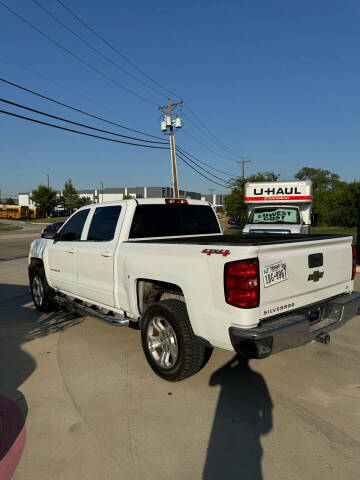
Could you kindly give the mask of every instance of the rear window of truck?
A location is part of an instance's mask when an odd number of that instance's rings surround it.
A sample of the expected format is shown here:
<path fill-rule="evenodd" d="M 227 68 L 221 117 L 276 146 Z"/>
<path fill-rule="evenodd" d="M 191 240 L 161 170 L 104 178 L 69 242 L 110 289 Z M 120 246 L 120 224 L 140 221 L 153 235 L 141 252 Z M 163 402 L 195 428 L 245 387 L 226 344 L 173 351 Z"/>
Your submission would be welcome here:
<path fill-rule="evenodd" d="M 180 204 L 158 204 L 156 205 L 138 205 L 136 209 L 130 232 L 129 238 L 140 238 L 163 237 L 192 235 L 211 234 L 216 234 L 221 233 L 216 216 L 211 206 Z"/>

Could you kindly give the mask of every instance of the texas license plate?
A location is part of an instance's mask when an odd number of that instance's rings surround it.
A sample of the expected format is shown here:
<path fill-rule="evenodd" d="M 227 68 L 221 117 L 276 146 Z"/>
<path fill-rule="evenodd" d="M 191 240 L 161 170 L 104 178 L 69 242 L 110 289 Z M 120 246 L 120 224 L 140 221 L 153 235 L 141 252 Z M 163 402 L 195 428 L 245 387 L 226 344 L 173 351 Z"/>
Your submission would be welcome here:
<path fill-rule="evenodd" d="M 286 280 L 288 279 L 287 274 L 287 267 L 285 262 L 278 262 L 267 266 L 263 268 L 263 275 L 264 287 L 266 288 Z"/>

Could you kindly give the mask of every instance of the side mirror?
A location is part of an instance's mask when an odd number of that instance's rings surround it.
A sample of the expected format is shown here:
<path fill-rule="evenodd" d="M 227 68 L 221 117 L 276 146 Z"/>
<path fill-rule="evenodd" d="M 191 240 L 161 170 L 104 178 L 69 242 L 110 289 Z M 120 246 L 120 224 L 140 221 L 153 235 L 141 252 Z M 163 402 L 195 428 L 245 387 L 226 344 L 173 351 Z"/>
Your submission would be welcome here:
<path fill-rule="evenodd" d="M 318 214 L 313 214 L 315 213 L 311 214 L 311 226 L 315 227 L 317 226 Z"/>
<path fill-rule="evenodd" d="M 46 230 L 45 230 L 43 234 L 42 233 L 42 238 L 49 239 L 55 239 L 55 238 L 57 234 L 57 230 L 54 228 Z"/>

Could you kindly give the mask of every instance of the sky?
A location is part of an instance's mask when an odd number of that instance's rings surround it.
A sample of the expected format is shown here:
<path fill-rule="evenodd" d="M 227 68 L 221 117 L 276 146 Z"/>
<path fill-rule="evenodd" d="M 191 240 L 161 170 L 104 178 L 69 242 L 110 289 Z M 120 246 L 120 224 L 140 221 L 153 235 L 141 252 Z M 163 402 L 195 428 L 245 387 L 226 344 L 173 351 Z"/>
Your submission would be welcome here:
<path fill-rule="evenodd" d="M 35 0 L 115 63 L 159 92 L 151 90 L 96 54 L 48 15 L 32 0 L 1 0 L 32 24 L 114 81 L 108 80 L 40 35 L 0 5 L 0 77 L 58 100 L 125 126 L 167 139 L 161 132 L 159 106 L 182 97 L 191 110 L 184 108 L 181 114 L 184 128 L 175 134 L 176 143 L 201 160 L 223 172 L 240 176 L 241 168 L 235 159 L 247 158 L 246 174 L 270 170 L 281 174 L 281 179 L 291 179 L 302 166 L 330 169 L 339 174 L 343 180 L 360 179 L 360 94 L 360 4 L 355 0 L 304 0 L 300 2 L 255 0 L 158 2 L 152 1 L 121 2 L 113 0 L 62 0 L 66 5 L 139 68 L 174 94 L 159 88 L 88 31 L 56 1 Z M 0 113 L 0 188 L 3 195 L 29 191 L 46 181 L 49 173 L 51 187 L 60 189 L 69 177 L 78 189 L 106 187 L 171 185 L 170 151 L 141 148 L 99 140 L 28 122 Z M 126 135 L 130 133 L 53 104 L 0 82 L 1 98 L 73 120 Z M 227 193 L 227 189 L 203 178 L 178 159 L 179 188 L 206 193 L 213 187 L 217 193 Z M 61 123 L 1 102 L 1 109 L 55 123 Z M 205 167 L 221 179 L 211 178 L 222 185 L 230 177 Z M 118 83 L 144 97 L 146 101 L 128 93 Z M 204 125 L 217 136 L 215 141 Z"/>

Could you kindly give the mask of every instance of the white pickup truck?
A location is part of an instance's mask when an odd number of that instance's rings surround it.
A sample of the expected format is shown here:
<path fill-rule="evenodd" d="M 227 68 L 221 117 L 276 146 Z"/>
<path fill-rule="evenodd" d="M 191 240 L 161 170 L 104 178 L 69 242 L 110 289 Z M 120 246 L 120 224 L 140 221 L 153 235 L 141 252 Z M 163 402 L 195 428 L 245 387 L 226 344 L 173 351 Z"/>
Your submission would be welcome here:
<path fill-rule="evenodd" d="M 356 266 L 352 237 L 344 235 L 224 235 L 211 205 L 203 201 L 179 199 L 133 199 L 87 206 L 76 211 L 58 231 L 49 230 L 31 244 L 29 259 L 29 279 L 34 302 L 38 310 L 47 312 L 66 305 L 110 323 L 140 327 L 145 356 L 153 370 L 161 377 L 170 381 L 181 380 L 197 372 L 203 365 L 214 347 L 232 350 L 252 358 L 264 358 L 275 352 L 304 344 L 314 339 L 325 342 L 329 339 L 328 333 L 360 313 L 360 294 L 353 292 Z"/>

